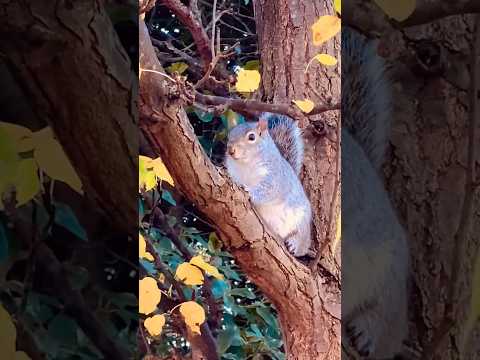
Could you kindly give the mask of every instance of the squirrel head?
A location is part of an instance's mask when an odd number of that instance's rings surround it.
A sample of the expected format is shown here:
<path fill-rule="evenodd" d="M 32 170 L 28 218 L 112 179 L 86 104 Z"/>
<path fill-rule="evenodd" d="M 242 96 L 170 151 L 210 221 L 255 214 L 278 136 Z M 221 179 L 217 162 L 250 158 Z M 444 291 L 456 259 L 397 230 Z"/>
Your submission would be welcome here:
<path fill-rule="evenodd" d="M 268 119 L 261 119 L 257 122 L 249 122 L 238 125 L 229 132 L 227 147 L 227 157 L 228 157 L 236 161 L 243 161 L 248 162 L 256 158 L 258 154 L 268 142 L 268 140 L 271 140 L 268 129 Z"/>

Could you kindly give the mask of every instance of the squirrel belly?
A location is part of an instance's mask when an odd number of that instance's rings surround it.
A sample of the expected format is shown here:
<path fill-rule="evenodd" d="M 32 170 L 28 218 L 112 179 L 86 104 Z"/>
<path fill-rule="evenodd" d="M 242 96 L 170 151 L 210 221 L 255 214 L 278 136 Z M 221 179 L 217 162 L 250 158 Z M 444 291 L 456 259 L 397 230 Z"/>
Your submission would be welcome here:
<path fill-rule="evenodd" d="M 242 124 L 232 129 L 229 135 L 228 148 L 225 164 L 228 172 L 233 181 L 244 188 L 249 194 L 252 202 L 262 221 L 270 233 L 278 239 L 284 242 L 289 251 L 295 256 L 299 257 L 307 254 L 311 243 L 311 222 L 312 216 L 310 203 L 295 170 L 300 169 L 303 152 L 303 144 L 295 145 L 298 140 L 299 131 L 292 119 L 283 117 L 279 119 L 276 115 L 262 117 L 259 122 Z M 274 124 L 274 128 L 269 130 L 269 125 Z M 280 146 L 276 141 L 281 141 Z M 281 137 L 275 136 L 281 133 Z M 289 151 L 294 148 L 294 152 Z"/>

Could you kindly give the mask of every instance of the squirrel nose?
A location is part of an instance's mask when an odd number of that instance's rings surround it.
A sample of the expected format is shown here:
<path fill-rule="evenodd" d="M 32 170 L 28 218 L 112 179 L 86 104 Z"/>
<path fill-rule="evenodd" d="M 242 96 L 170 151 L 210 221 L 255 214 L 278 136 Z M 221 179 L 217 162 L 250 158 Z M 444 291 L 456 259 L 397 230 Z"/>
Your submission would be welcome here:
<path fill-rule="evenodd" d="M 229 154 L 229 155 L 233 156 L 235 154 L 235 150 L 233 146 L 229 146 L 228 145 L 227 150 Z"/>

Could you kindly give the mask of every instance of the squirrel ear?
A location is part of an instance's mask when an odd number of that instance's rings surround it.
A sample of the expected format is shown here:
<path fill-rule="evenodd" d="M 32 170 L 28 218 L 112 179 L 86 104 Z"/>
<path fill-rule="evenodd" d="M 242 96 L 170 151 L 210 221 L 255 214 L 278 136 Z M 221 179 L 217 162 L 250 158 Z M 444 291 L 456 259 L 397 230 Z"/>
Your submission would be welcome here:
<path fill-rule="evenodd" d="M 260 118 L 258 122 L 258 123 L 257 127 L 260 133 L 261 134 L 266 131 L 268 130 L 268 120 L 264 118 Z"/>

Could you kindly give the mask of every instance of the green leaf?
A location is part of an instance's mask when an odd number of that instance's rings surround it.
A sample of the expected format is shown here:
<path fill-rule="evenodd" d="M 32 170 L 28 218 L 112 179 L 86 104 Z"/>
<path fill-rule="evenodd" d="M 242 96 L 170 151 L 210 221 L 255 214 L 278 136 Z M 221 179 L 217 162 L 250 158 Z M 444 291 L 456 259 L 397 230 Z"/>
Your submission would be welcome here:
<path fill-rule="evenodd" d="M 211 232 L 209 235 L 208 246 L 209 251 L 210 251 L 213 253 L 217 253 L 222 248 L 222 244 L 220 240 L 218 238 L 215 232 Z"/>
<path fill-rule="evenodd" d="M 278 326 L 276 319 L 273 315 L 270 309 L 269 309 L 265 307 L 257 307 L 256 310 L 258 314 L 268 325 L 272 327 L 277 328 Z"/>
<path fill-rule="evenodd" d="M 0 126 L 0 191 L 0 195 L 14 182 L 20 160 L 17 151 L 15 143 L 5 130 Z M 3 204 L 0 200 L 0 210 L 3 209 Z"/>
<path fill-rule="evenodd" d="M 114 292 L 110 293 L 110 301 L 114 304 L 120 308 L 131 307 L 138 307 L 138 300 L 135 294 L 126 292 L 120 293 L 112 293 Z"/>
<path fill-rule="evenodd" d="M 82 290 L 88 284 L 89 278 L 89 273 L 87 269 L 83 267 L 69 264 L 63 264 L 73 289 L 76 290 Z"/>
<path fill-rule="evenodd" d="M 7 234 L 2 221 L 1 223 L 0 221 L 0 262 L 1 262 L 5 261 L 8 257 L 9 253 L 9 244 Z"/>
<path fill-rule="evenodd" d="M 54 338 L 63 347 L 73 347 L 77 345 L 77 325 L 75 321 L 69 317 L 65 315 L 60 313 L 49 323 L 48 328 L 49 337 Z"/>
<path fill-rule="evenodd" d="M 214 116 L 213 113 L 208 112 L 196 109 L 194 111 L 198 118 L 203 122 L 208 123 L 212 121 Z"/>
<path fill-rule="evenodd" d="M 168 73 L 175 73 L 182 74 L 188 69 L 189 65 L 183 62 L 176 62 L 165 68 L 166 69 Z"/>
<path fill-rule="evenodd" d="M 247 70 L 259 70 L 260 66 L 260 61 L 258 60 L 251 60 L 246 62 L 243 68 Z"/>
<path fill-rule="evenodd" d="M 235 288 L 230 291 L 230 295 L 242 297 L 254 300 L 257 296 L 253 293 L 253 291 L 248 288 Z"/>
<path fill-rule="evenodd" d="M 224 354 L 232 344 L 233 339 L 235 335 L 235 331 L 233 327 L 229 327 L 224 330 L 222 330 L 218 336 L 217 341 L 218 351 L 220 354 Z"/>
<path fill-rule="evenodd" d="M 72 210 L 69 206 L 63 203 L 55 203 L 55 223 L 65 228 L 75 235 L 80 239 L 85 240 L 83 241 L 88 241 L 87 235 L 84 229 L 80 224 L 76 216 Z"/>
<path fill-rule="evenodd" d="M 169 191 L 165 190 L 162 190 L 162 196 L 161 194 L 162 199 L 166 201 L 168 203 L 174 206 L 176 206 L 176 202 L 172 196 L 172 195 Z"/>
<path fill-rule="evenodd" d="M 215 299 L 217 299 L 222 298 L 226 290 L 228 290 L 228 284 L 227 282 L 222 280 L 214 279 L 212 282 L 212 292 Z"/>
<path fill-rule="evenodd" d="M 19 163 L 16 176 L 15 185 L 17 193 L 17 207 L 25 204 L 34 198 L 41 189 L 40 182 L 37 171 L 38 171 L 38 167 L 36 163 L 33 159 L 22 159 Z"/>

